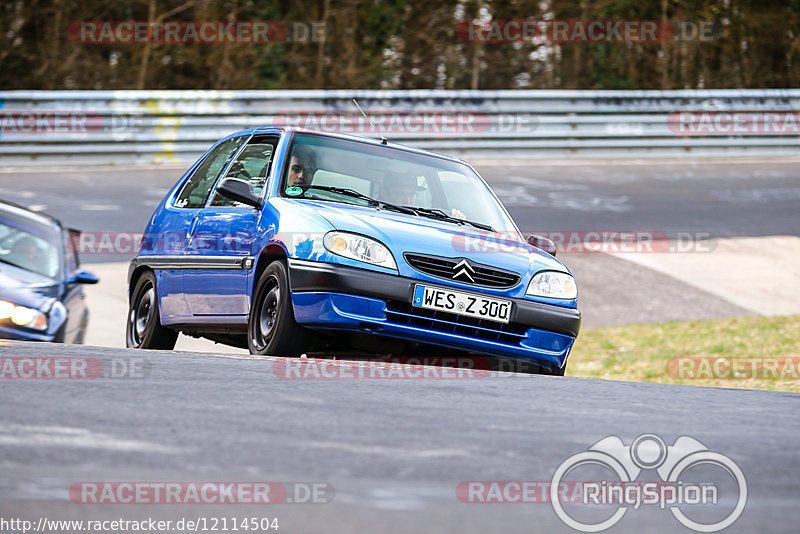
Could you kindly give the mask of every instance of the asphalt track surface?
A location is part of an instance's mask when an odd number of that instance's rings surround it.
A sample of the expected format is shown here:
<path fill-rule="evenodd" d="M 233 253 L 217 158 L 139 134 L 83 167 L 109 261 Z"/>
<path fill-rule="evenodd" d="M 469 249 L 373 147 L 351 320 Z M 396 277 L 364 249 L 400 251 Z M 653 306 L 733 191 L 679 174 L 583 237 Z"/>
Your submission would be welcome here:
<path fill-rule="evenodd" d="M 89 380 L 1 380 L 0 390 L 0 517 L 75 519 L 214 517 L 279 517 L 282 532 L 569 532 L 548 504 L 466 504 L 457 499 L 456 488 L 463 481 L 549 481 L 561 462 L 605 437 L 617 434 L 628 445 L 640 434 L 657 433 L 668 445 L 684 434 L 731 458 L 745 473 L 749 491 L 745 511 L 727 532 L 796 532 L 800 517 L 800 470 L 796 461 L 799 395 L 791 394 L 503 374 L 453 380 L 286 380 L 276 376 L 274 359 L 185 353 L 147 353 L 92 347 L 37 345 L 2 342 L 0 357 L 51 356 L 97 357 L 106 363 L 145 357 L 145 377 Z M 506 203 L 521 228 L 528 231 L 636 230 L 709 233 L 716 237 L 800 235 L 798 162 L 771 161 L 742 163 L 598 163 L 566 166 L 542 163 L 512 166 L 488 163 L 477 167 Z M 0 198 L 36 207 L 61 218 L 65 224 L 90 231 L 141 231 L 158 200 L 181 174 L 181 169 L 123 169 L 108 168 L 1 170 Z M 748 311 L 664 274 L 605 254 L 566 254 L 562 257 L 580 282 L 585 326 L 676 319 L 748 315 Z M 328 504 L 214 505 L 88 505 L 69 502 L 68 487 L 79 481 L 267 481 L 328 483 L 335 491 Z M 612 532 L 688 532 L 667 510 L 647 506 L 629 511 Z M 124 255 L 85 257 L 90 262 L 127 261 Z"/>
<path fill-rule="evenodd" d="M 79 380 L 4 380 L 0 393 L 3 410 L 0 437 L 0 513 L 3 517 L 70 519 L 237 517 L 279 517 L 281 533 L 356 532 L 506 533 L 570 532 L 547 503 L 482 504 L 461 502 L 455 490 L 464 481 L 550 481 L 558 465 L 606 436 L 618 435 L 627 444 L 642 433 L 656 433 L 670 446 L 679 436 L 688 435 L 737 463 L 747 480 L 748 496 L 744 512 L 726 532 L 796 532 L 800 511 L 798 506 L 797 411 L 800 396 L 792 394 L 506 374 L 457 379 L 368 379 L 330 380 L 278 378 L 274 359 L 184 353 L 148 352 L 90 347 L 2 343 L 1 356 L 77 356 L 121 361 L 144 357 L 142 378 Z M 192 481 L 315 482 L 332 489 L 332 502 L 312 504 L 223 505 L 118 505 L 78 504 L 68 500 L 69 487 L 82 481 Z M 647 504 L 628 512 L 611 532 L 689 532 L 666 509 Z M 640 480 L 659 480 L 654 471 Z M 327 362 L 339 366 L 355 365 L 347 362 Z"/>

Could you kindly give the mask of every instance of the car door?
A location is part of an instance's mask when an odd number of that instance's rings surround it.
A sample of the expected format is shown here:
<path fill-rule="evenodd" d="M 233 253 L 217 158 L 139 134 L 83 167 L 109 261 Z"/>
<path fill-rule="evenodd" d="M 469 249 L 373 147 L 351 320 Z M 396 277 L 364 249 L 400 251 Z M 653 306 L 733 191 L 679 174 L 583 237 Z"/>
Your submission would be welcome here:
<path fill-rule="evenodd" d="M 193 267 L 192 260 L 186 248 L 186 241 L 196 227 L 201 210 L 205 205 L 218 177 L 236 152 L 246 140 L 248 136 L 240 136 L 222 141 L 212 148 L 190 176 L 171 202 L 165 206 L 165 212 L 156 229 L 155 235 L 145 235 L 145 239 L 149 240 L 149 249 L 162 257 L 165 266 L 156 270 L 159 304 L 162 317 L 167 319 L 191 315 L 184 293 L 184 271 Z"/>
<path fill-rule="evenodd" d="M 247 289 L 248 275 L 254 262 L 254 234 L 260 215 L 260 210 L 228 199 L 216 193 L 216 186 L 212 198 L 198 216 L 197 222 L 188 238 L 186 247 L 188 256 L 194 259 L 198 268 L 184 270 L 184 293 L 191 313 L 195 316 L 223 316 L 248 315 L 250 304 Z M 227 178 L 236 178 L 249 182 L 257 196 L 263 197 L 279 137 L 274 134 L 254 135 L 237 155 L 217 184 Z"/>
<path fill-rule="evenodd" d="M 77 252 L 80 235 L 78 231 L 62 230 L 64 253 L 63 292 L 61 300 L 67 310 L 67 318 L 65 327 L 64 339 L 65 343 L 74 343 L 83 340 L 87 324 L 87 309 L 83 284 L 69 281 L 79 268 L 79 260 Z"/>

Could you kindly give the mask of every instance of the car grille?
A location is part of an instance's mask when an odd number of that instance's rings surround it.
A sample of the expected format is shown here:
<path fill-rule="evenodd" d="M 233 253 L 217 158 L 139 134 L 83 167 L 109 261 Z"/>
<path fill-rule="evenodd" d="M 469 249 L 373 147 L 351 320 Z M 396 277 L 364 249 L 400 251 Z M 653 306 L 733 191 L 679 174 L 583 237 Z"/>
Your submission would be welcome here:
<path fill-rule="evenodd" d="M 387 301 L 386 316 L 392 323 L 407 325 L 442 332 L 458 334 L 484 340 L 516 345 L 525 337 L 529 326 L 516 323 L 502 323 L 445 312 L 415 307 L 409 303 L 397 301 Z"/>
<path fill-rule="evenodd" d="M 518 274 L 471 262 L 466 260 L 472 270 L 473 283 L 464 277 L 453 278 L 457 271 L 456 266 L 464 260 L 460 258 L 449 258 L 419 254 L 405 253 L 404 257 L 410 266 L 419 271 L 432 276 L 466 283 L 478 286 L 496 288 L 509 288 L 515 286 L 521 278 Z"/>

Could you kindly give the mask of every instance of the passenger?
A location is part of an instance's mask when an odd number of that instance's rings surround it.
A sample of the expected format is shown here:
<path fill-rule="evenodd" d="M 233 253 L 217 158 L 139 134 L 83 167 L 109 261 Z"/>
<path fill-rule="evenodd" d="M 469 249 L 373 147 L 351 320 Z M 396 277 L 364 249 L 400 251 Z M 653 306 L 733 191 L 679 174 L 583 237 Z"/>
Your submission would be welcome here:
<path fill-rule="evenodd" d="M 398 172 L 390 172 L 384 177 L 382 199 L 389 203 L 407 206 L 414 206 L 419 191 L 423 191 L 426 189 L 418 185 L 416 177 Z M 466 219 L 465 214 L 457 208 L 453 208 L 449 211 L 451 216 L 461 219 Z"/>
<path fill-rule="evenodd" d="M 382 199 L 388 203 L 400 205 L 413 205 L 416 201 L 418 192 L 425 189 L 419 186 L 415 177 L 398 172 L 390 172 L 384 177 L 382 195 Z"/>

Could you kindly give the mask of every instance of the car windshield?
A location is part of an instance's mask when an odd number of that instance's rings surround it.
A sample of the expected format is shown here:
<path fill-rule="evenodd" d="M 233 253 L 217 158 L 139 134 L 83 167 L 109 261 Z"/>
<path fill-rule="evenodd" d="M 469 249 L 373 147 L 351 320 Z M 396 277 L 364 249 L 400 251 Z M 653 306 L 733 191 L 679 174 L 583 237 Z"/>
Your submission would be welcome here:
<path fill-rule="evenodd" d="M 288 165 L 285 172 L 282 190 L 284 195 L 360 205 L 371 205 L 380 207 L 379 203 L 417 208 L 406 212 L 411 216 L 431 217 L 455 224 L 476 223 L 472 225 L 498 231 L 517 233 L 514 224 L 480 177 L 467 164 L 386 146 L 306 134 L 295 137 Z"/>
<path fill-rule="evenodd" d="M 58 243 L 59 234 L 47 226 L 3 211 L 0 215 L 0 270 L 3 264 L 10 265 L 51 278 L 56 278 L 60 268 Z"/>

